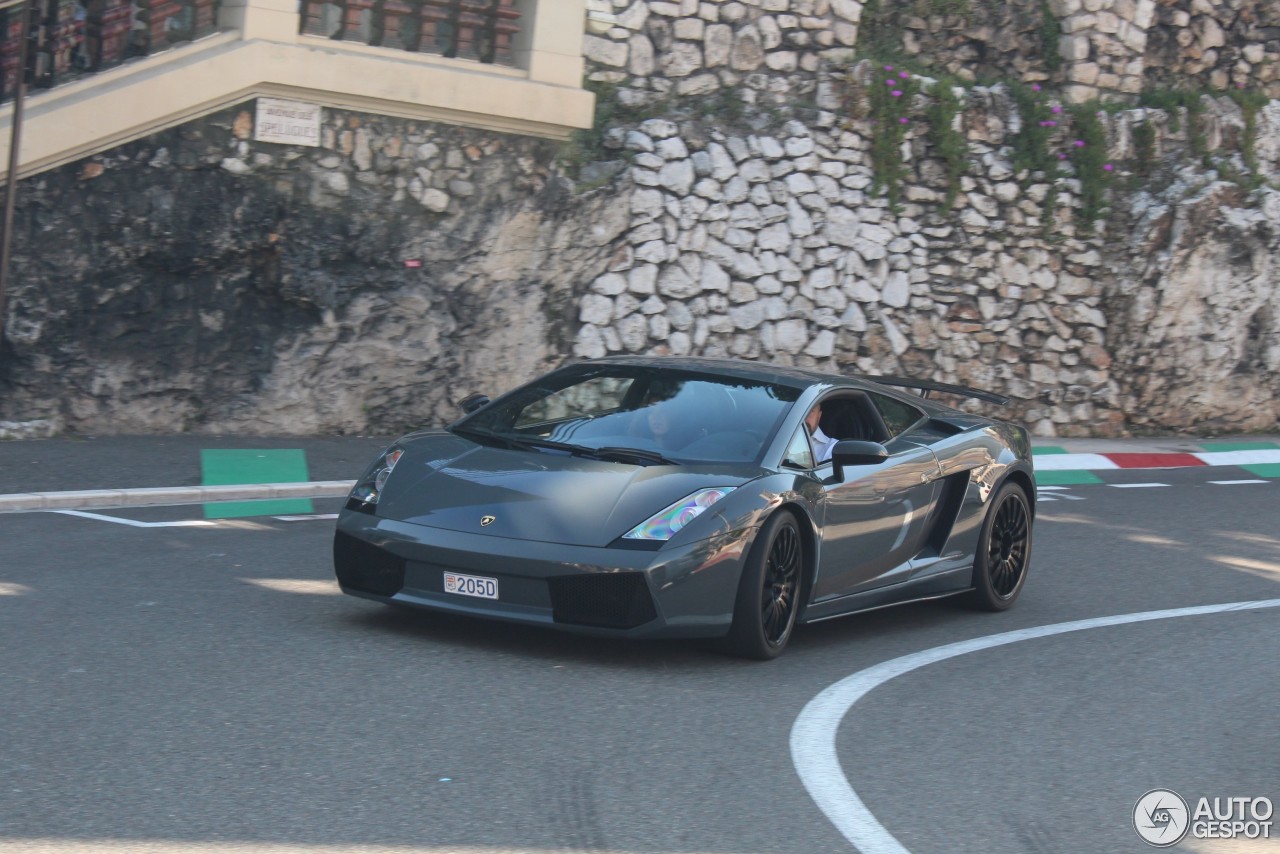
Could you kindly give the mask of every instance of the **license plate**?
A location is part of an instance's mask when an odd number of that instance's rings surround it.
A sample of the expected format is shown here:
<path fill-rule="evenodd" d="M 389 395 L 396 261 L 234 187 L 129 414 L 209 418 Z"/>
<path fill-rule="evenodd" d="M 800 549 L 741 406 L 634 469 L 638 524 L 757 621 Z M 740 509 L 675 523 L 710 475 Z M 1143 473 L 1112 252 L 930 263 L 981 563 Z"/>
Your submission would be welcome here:
<path fill-rule="evenodd" d="M 455 594 L 495 600 L 499 598 L 497 579 L 451 573 L 446 572 L 443 576 L 445 592 Z"/>

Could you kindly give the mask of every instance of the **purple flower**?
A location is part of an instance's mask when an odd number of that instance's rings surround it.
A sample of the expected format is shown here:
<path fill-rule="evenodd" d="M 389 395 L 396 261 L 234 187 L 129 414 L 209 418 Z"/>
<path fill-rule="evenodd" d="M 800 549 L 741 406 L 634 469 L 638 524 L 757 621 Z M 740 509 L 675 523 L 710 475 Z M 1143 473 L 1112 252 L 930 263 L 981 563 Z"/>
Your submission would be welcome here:
<path fill-rule="evenodd" d="M 902 117 L 898 120 L 900 124 L 909 124 L 910 120 L 906 117 Z"/>
<path fill-rule="evenodd" d="M 893 70 L 893 66 L 891 65 L 885 65 L 883 69 L 887 72 L 892 72 Z"/>
<path fill-rule="evenodd" d="M 895 90 L 891 92 L 891 96 L 896 98 L 902 96 L 903 92 L 900 90 Z"/>
<path fill-rule="evenodd" d="M 888 85 L 892 87 L 897 85 L 897 81 L 893 79 L 890 79 L 885 81 L 887 86 Z"/>
<path fill-rule="evenodd" d="M 1103 166 L 1104 170 L 1109 172 L 1113 171 L 1114 167 L 1112 163 L 1108 163 Z"/>
<path fill-rule="evenodd" d="M 904 79 L 908 79 L 910 76 L 909 72 L 905 71 L 903 71 L 899 73 L 899 77 Z"/>
<path fill-rule="evenodd" d="M 1058 157 L 1059 160 L 1063 160 L 1067 159 L 1068 155 L 1065 153 L 1060 153 L 1059 152 Z"/>
<path fill-rule="evenodd" d="M 1052 120 L 1046 120 L 1038 123 L 1042 127 L 1057 127 L 1057 122 Z"/>
<path fill-rule="evenodd" d="M 1086 143 L 1082 140 L 1075 140 L 1073 144 L 1075 148 L 1081 148 L 1085 147 Z"/>
<path fill-rule="evenodd" d="M 1060 114 L 1062 111 L 1062 107 L 1058 105 L 1054 105 L 1051 110 L 1054 114 Z"/>
<path fill-rule="evenodd" d="M 1032 90 L 1037 92 L 1041 91 L 1041 86 L 1038 84 L 1032 84 L 1031 88 Z"/>

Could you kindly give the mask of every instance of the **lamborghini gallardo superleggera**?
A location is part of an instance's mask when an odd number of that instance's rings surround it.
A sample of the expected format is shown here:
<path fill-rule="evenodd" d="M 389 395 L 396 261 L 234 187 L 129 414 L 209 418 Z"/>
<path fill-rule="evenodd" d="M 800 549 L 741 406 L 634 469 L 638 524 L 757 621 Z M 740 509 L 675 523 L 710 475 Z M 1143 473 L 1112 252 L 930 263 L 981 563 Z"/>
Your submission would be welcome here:
<path fill-rule="evenodd" d="M 631 637 L 716 637 L 733 654 L 770 659 L 786 648 L 796 626 L 893 604 L 960 594 L 983 609 L 1002 610 L 1014 604 L 1026 582 L 1031 554 L 1036 492 L 1029 437 L 1021 426 L 940 405 L 939 392 L 1004 404 L 999 395 L 913 378 L 841 376 L 747 361 L 662 357 L 618 357 L 570 364 L 492 400 L 477 393 L 461 402 L 466 415 L 448 427 L 411 433 L 390 445 L 359 479 L 340 513 L 334 543 L 335 574 L 345 593 L 383 602 L 595 634 Z"/>

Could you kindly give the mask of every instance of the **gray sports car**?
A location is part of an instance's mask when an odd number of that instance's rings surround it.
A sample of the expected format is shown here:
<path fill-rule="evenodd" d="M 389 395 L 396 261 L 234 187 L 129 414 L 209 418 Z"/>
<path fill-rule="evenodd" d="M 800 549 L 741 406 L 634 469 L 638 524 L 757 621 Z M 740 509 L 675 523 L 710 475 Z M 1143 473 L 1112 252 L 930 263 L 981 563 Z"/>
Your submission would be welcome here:
<path fill-rule="evenodd" d="M 1025 584 L 1031 549 L 1036 495 L 1029 437 L 1022 427 L 942 406 L 927 397 L 932 391 L 1002 402 L 1006 399 L 972 389 L 900 378 L 851 378 L 745 361 L 621 356 L 568 365 L 491 401 L 477 394 L 461 402 L 468 414 L 447 429 L 415 432 L 390 445 L 359 480 L 339 517 L 334 545 L 335 572 L 344 592 L 379 601 L 584 632 L 632 637 L 720 637 L 730 651 L 752 658 L 771 659 L 784 649 L 797 625 L 898 603 L 966 593 L 981 608 L 1001 611 L 1014 603 Z"/>

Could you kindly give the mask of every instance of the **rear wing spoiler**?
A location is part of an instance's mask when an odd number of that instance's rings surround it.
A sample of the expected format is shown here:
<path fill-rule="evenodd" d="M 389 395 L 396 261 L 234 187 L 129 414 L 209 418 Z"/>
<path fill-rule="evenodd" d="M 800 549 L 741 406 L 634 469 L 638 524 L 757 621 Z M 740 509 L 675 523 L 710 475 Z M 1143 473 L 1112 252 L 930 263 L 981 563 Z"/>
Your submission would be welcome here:
<path fill-rule="evenodd" d="M 892 376 L 874 376 L 865 378 L 876 383 L 893 387 L 908 388 L 922 391 L 920 397 L 927 398 L 931 392 L 938 392 L 972 398 L 1002 406 L 1008 404 L 1011 399 L 1005 396 L 964 386 L 911 378 Z"/>

